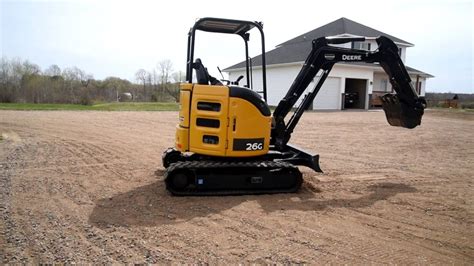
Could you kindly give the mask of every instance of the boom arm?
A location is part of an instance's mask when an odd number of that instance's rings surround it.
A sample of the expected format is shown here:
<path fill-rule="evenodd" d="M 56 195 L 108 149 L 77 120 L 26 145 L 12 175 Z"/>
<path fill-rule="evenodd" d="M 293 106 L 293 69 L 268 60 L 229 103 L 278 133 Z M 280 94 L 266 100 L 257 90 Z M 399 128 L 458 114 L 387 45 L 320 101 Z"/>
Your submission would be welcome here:
<path fill-rule="evenodd" d="M 387 74 L 391 84 L 397 94 L 387 94 L 381 97 L 386 117 L 390 125 L 408 128 L 413 128 L 421 124 L 421 120 L 426 104 L 424 98 L 418 96 L 411 84 L 411 80 L 401 59 L 398 54 L 398 47 L 388 37 L 381 36 L 375 39 L 379 48 L 374 52 L 330 46 L 329 44 L 338 44 L 356 41 L 364 41 L 366 38 L 335 38 L 331 39 L 323 37 L 313 40 L 313 47 L 302 68 L 285 96 L 280 102 L 273 113 L 274 121 L 271 142 L 279 150 L 283 150 L 287 145 L 292 133 L 303 113 L 310 106 L 336 62 L 356 62 L 379 63 Z M 284 120 L 294 105 L 304 92 L 308 86 L 321 70 L 321 75 L 315 86 L 303 99 L 287 123 Z"/>

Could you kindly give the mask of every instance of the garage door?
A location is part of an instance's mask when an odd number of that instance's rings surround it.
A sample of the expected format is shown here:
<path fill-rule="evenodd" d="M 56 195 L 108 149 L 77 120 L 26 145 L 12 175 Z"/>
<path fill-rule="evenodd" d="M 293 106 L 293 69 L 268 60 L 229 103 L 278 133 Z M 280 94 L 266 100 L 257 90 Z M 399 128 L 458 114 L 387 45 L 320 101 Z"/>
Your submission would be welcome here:
<path fill-rule="evenodd" d="M 318 110 L 341 110 L 341 103 L 340 96 L 341 98 L 340 87 L 340 78 L 328 77 L 317 95 L 313 103 L 313 109 Z M 314 87 L 315 83 L 314 82 L 309 85 Z"/>

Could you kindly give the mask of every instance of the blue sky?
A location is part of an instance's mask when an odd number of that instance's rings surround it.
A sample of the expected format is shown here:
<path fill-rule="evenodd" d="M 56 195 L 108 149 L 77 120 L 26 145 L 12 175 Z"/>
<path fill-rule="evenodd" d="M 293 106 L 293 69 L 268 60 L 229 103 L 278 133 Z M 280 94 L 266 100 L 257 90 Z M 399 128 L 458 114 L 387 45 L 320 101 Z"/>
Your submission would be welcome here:
<path fill-rule="evenodd" d="M 473 93 L 473 1 L 437 1 L 325 1 L 254 1 L 244 0 L 231 2 L 203 0 L 199 1 L 71 1 L 16 1 L 0 0 L 0 29 L 1 55 L 10 58 L 18 57 L 36 63 L 43 69 L 54 63 L 62 68 L 76 66 L 100 79 L 111 75 L 133 80 L 136 71 L 141 68 L 152 70 L 160 60 L 168 59 L 173 62 L 175 70 L 184 70 L 186 51 L 186 32 L 198 17 L 210 16 L 263 21 L 265 30 L 268 50 L 291 38 L 342 17 L 345 17 L 395 36 L 415 44 L 407 53 L 407 65 L 434 75 L 427 83 L 427 91 Z M 198 42 L 207 66 L 212 70 L 218 65 L 223 68 L 242 60 L 241 40 L 224 37 L 224 45 L 212 36 L 201 37 L 206 42 Z M 251 54 L 256 55 L 259 49 L 253 49 Z"/>

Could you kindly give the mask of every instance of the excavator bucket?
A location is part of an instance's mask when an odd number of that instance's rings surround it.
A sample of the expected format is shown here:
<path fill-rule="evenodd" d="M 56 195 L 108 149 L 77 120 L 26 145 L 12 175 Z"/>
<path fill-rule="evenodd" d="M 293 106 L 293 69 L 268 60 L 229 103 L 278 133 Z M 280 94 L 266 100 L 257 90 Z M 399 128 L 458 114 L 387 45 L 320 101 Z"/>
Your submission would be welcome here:
<path fill-rule="evenodd" d="M 411 129 L 421 124 L 421 119 L 423 115 L 426 104 L 425 100 L 422 97 L 418 98 L 416 103 L 413 107 L 400 100 L 396 94 L 387 94 L 380 97 L 382 102 L 382 106 L 386 116 L 388 123 L 392 126 L 398 126 L 407 128 Z"/>

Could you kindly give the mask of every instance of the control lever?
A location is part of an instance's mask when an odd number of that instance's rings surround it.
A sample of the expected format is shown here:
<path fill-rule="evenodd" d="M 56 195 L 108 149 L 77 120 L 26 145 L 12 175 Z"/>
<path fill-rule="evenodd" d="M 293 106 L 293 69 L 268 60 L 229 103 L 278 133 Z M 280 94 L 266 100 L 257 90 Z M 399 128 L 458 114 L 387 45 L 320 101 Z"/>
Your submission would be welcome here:
<path fill-rule="evenodd" d="M 239 81 L 245 77 L 242 75 L 238 77 L 236 81 L 232 82 L 233 85 L 239 85 Z"/>
<path fill-rule="evenodd" d="M 227 85 L 231 84 L 233 83 L 229 80 L 227 80 L 225 79 L 221 70 L 218 65 L 217 68 L 219 72 L 220 73 L 222 78 L 221 80 L 227 83 L 225 84 Z"/>

